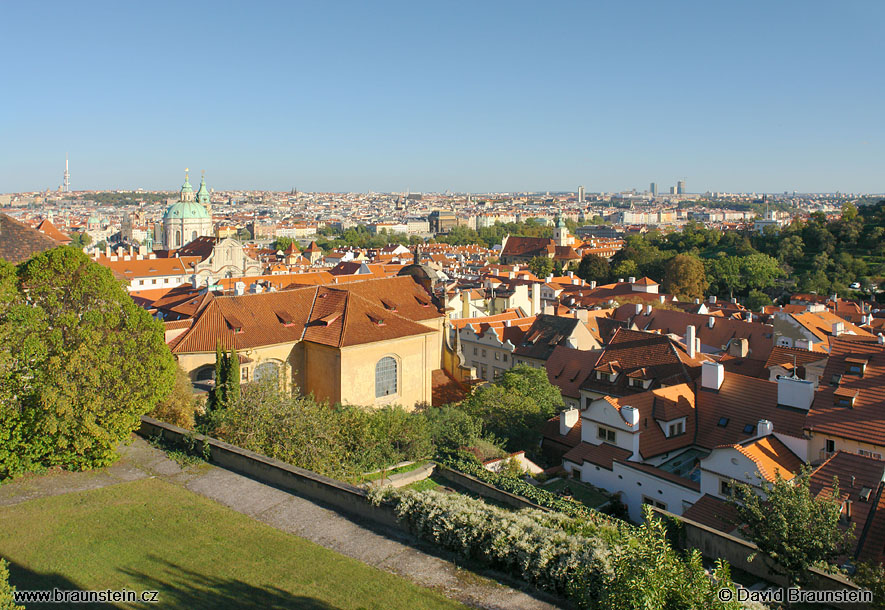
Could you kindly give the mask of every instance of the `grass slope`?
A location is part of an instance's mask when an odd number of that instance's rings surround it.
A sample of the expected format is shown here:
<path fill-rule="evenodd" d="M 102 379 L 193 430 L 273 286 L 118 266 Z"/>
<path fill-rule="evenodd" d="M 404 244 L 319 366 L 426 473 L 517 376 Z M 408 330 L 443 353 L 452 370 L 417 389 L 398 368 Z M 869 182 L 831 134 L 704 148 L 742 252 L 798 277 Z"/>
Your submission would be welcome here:
<path fill-rule="evenodd" d="M 46 589 L 101 589 L 158 590 L 160 603 L 151 608 L 454 608 L 463 607 L 437 593 L 297 537 L 279 531 L 178 486 L 158 479 L 146 479 L 94 490 L 38 499 L 0 508 L 0 555 L 12 563 L 10 581 L 21 590 Z"/>

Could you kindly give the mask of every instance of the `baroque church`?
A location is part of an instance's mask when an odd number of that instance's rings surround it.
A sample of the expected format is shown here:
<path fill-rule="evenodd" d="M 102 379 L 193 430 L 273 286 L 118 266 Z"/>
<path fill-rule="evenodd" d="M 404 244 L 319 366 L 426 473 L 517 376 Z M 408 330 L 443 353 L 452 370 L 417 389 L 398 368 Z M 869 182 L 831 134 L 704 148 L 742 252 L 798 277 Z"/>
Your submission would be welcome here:
<path fill-rule="evenodd" d="M 196 195 L 189 181 L 188 170 L 186 169 L 185 181 L 181 188 L 179 201 L 169 206 L 165 212 L 153 245 L 154 249 L 163 250 L 178 249 L 200 237 L 213 235 L 213 225 L 211 215 L 210 195 L 203 175 L 198 191 Z"/>

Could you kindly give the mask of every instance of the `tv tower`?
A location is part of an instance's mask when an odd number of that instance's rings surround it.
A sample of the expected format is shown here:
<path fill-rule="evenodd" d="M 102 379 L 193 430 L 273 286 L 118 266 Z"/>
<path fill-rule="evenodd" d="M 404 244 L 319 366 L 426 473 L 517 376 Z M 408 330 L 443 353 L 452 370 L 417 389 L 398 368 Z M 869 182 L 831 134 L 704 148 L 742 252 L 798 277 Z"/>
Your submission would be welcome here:
<path fill-rule="evenodd" d="M 68 155 L 66 152 L 66 159 L 64 175 L 63 182 L 63 192 L 70 192 L 70 176 L 68 164 Z"/>

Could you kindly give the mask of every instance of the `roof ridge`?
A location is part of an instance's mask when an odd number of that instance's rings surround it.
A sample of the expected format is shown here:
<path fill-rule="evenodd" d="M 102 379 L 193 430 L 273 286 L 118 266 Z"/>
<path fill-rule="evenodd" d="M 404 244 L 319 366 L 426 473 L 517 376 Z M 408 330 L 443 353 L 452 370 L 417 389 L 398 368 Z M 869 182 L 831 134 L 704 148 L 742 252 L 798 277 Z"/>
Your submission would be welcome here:
<path fill-rule="evenodd" d="M 345 339 L 349 318 L 349 298 L 352 296 L 350 292 L 345 290 L 345 294 L 342 309 L 342 325 L 338 340 L 338 347 L 342 347 Z"/>

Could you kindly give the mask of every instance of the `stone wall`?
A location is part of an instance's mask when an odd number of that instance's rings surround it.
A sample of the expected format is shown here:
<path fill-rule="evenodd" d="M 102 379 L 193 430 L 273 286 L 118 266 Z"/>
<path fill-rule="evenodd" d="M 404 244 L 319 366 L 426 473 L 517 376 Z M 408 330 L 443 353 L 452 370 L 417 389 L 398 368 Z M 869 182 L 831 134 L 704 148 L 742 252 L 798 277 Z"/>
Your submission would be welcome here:
<path fill-rule="evenodd" d="M 159 421 L 144 415 L 138 434 L 146 438 L 161 437 L 169 443 L 185 445 L 185 437 L 193 437 L 196 450 L 201 451 L 205 443 L 210 447 L 210 462 L 227 469 L 244 475 L 266 484 L 290 491 L 357 517 L 367 519 L 379 524 L 400 528 L 392 507 L 386 505 L 374 506 L 368 502 L 366 490 L 286 463 L 179 427 Z"/>
<path fill-rule="evenodd" d="M 439 463 L 436 470 L 438 474 L 455 484 L 469 491 L 484 497 L 518 509 L 531 508 L 546 511 L 550 510 L 522 497 L 496 488 L 470 475 L 450 469 Z"/>

